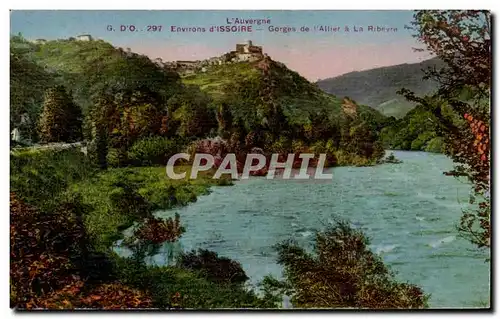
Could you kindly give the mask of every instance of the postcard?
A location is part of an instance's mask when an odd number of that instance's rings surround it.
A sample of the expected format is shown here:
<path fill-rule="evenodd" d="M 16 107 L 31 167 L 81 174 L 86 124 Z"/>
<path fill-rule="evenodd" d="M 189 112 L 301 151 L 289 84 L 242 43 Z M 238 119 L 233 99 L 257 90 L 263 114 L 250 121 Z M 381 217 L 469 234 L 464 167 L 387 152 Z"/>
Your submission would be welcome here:
<path fill-rule="evenodd" d="M 274 11 L 188 10 L 112 11 L 12 10 L 10 20 L 10 306 L 17 310 L 249 310 L 325 310 L 460 309 L 491 310 L 491 273 L 490 113 L 492 62 L 491 14 L 488 10 L 320 11 L 278 10 Z"/>

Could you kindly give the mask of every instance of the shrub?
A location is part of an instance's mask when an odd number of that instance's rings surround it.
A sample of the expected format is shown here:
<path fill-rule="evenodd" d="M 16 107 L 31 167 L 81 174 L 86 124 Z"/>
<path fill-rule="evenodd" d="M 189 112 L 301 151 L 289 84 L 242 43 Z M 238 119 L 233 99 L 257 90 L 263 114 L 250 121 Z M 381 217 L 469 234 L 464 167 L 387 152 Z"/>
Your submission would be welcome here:
<path fill-rule="evenodd" d="M 129 161 L 134 165 L 142 166 L 161 165 L 165 165 L 170 157 L 181 150 L 181 145 L 180 141 L 159 136 L 150 137 L 139 140 L 132 145 L 128 152 Z"/>
<path fill-rule="evenodd" d="M 443 153 L 444 149 L 444 141 L 442 137 L 435 137 L 428 142 L 425 148 L 425 150 L 426 152 Z"/>
<path fill-rule="evenodd" d="M 192 251 L 188 253 L 181 254 L 178 260 L 178 266 L 190 270 L 200 271 L 208 280 L 220 283 L 244 283 L 248 278 L 239 263 L 225 257 L 219 257 L 215 252 L 201 249 L 197 251 Z"/>
<path fill-rule="evenodd" d="M 304 141 L 300 140 L 293 140 L 292 143 L 292 150 L 294 153 L 298 153 L 303 152 L 308 149 L 308 148 Z"/>
<path fill-rule="evenodd" d="M 399 308 L 424 308 L 428 298 L 419 287 L 410 284 L 396 282 L 392 273 L 384 264 L 381 258 L 373 253 L 368 249 L 369 241 L 361 231 L 353 229 L 345 221 L 337 221 L 335 225 L 331 226 L 325 231 L 317 234 L 314 253 L 309 253 L 292 241 L 283 242 L 276 247 L 279 254 L 278 263 L 284 266 L 285 281 L 281 286 L 292 288 L 288 291 L 292 296 L 292 302 L 296 308 L 380 308 L 384 309 Z"/>
<path fill-rule="evenodd" d="M 82 116 L 81 109 L 73 102 L 71 97 L 63 86 L 57 86 L 47 90 L 44 101 L 42 110 L 39 121 L 39 133 L 40 139 L 44 142 L 71 142 L 81 140 L 82 136 Z"/>
<path fill-rule="evenodd" d="M 186 231 L 184 227 L 180 225 L 180 216 L 177 214 L 175 214 L 175 219 L 169 218 L 165 220 L 153 216 L 149 217 L 143 225 L 142 225 L 135 231 L 134 236 L 139 240 L 154 244 L 161 244 L 165 242 L 174 242 L 178 240 L 182 235 Z"/>
<path fill-rule="evenodd" d="M 338 150 L 338 151 L 334 153 L 334 157 L 336 160 L 336 165 L 341 166 L 351 166 L 349 165 L 358 166 L 368 166 L 373 165 L 376 161 L 373 159 L 369 159 L 365 157 L 355 154 L 349 153 L 343 150 Z"/>
<path fill-rule="evenodd" d="M 59 201 L 58 197 L 66 190 L 69 185 L 75 182 L 83 180 L 94 175 L 97 170 L 79 149 L 75 148 L 59 150 L 21 151 L 13 151 L 10 156 L 10 183 L 11 189 L 19 197 L 29 204 L 34 205 L 43 210 L 51 210 L 58 206 Z"/>
<path fill-rule="evenodd" d="M 279 139 L 275 140 L 273 144 L 270 147 L 270 151 L 273 153 L 284 154 L 288 154 L 291 149 L 292 145 L 292 141 L 286 137 L 284 136 L 280 136 Z"/>
<path fill-rule="evenodd" d="M 29 308 L 55 309 L 59 310 L 66 309 L 96 309 L 111 310 L 137 308 L 142 309 L 147 308 L 151 308 L 151 299 L 143 292 L 126 286 L 120 283 L 108 283 L 89 288 L 83 281 L 75 281 L 61 289 L 48 294 L 46 297 L 33 300 L 29 305 Z"/>
<path fill-rule="evenodd" d="M 10 267 L 11 291 L 15 292 L 11 297 L 12 307 L 27 308 L 31 302 L 45 296 L 49 293 L 73 282 L 80 277 L 99 279 L 107 277 L 95 272 L 95 265 L 103 266 L 102 270 L 106 271 L 105 263 L 101 263 L 93 258 L 98 255 L 91 254 L 91 246 L 88 240 L 81 216 L 83 208 L 77 197 L 67 202 L 61 202 L 57 210 L 43 213 L 19 200 L 15 194 L 11 192 L 10 203 L 10 214 L 11 218 L 10 235 Z"/>
<path fill-rule="evenodd" d="M 240 284 L 220 283 L 208 280 L 204 275 L 198 271 L 188 270 L 180 267 L 168 266 L 149 266 L 142 263 L 133 262 L 129 259 L 116 257 L 116 270 L 119 276 L 127 286 L 133 287 L 142 291 L 147 289 L 151 296 L 154 308 L 183 308 L 206 309 L 231 308 L 272 308 L 277 306 L 263 298 L 259 298 L 253 291 L 247 289 Z"/>

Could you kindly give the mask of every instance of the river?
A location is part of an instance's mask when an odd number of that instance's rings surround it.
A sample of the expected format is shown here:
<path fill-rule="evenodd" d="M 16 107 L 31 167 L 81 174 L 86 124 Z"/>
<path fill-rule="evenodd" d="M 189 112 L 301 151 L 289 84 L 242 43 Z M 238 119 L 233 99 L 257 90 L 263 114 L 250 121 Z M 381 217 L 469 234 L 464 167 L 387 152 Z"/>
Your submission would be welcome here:
<path fill-rule="evenodd" d="M 268 273 L 280 278 L 282 268 L 276 264 L 276 254 L 271 245 L 293 237 L 303 245 L 310 247 L 314 239 L 314 231 L 323 229 L 334 215 L 348 220 L 356 227 L 360 227 L 371 240 L 371 249 L 382 257 L 396 274 L 399 280 L 416 284 L 432 295 L 429 301 L 430 308 L 486 307 L 489 303 L 490 269 L 485 260 L 489 256 L 458 236 L 456 226 L 463 208 L 467 207 L 470 185 L 441 173 L 452 168 L 452 161 L 443 155 L 420 152 L 405 152 L 395 151 L 395 156 L 404 162 L 400 164 L 385 164 L 372 167 L 340 167 L 327 170 L 333 173 L 333 179 L 326 181 L 302 180 L 288 180 L 257 178 L 236 182 L 232 187 L 215 187 L 210 195 L 199 197 L 197 202 L 183 208 L 157 213 L 164 218 L 178 212 L 187 230 L 180 242 L 183 250 L 202 248 L 211 250 L 240 262 L 250 279 L 251 284 L 255 285 Z M 156 256 L 157 263 L 164 257 Z"/>

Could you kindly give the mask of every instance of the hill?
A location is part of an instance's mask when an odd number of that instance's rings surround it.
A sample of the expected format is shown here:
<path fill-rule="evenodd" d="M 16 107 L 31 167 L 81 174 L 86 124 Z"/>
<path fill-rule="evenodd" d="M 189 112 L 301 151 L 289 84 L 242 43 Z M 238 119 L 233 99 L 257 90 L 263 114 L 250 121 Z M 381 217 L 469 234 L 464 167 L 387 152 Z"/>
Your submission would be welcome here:
<path fill-rule="evenodd" d="M 23 137 L 36 141 L 36 125 L 41 111 L 41 107 L 46 90 L 55 85 L 63 85 L 71 95 L 74 101 L 86 115 L 89 108 L 93 105 L 92 96 L 99 92 L 108 91 L 123 91 L 132 92 L 142 88 L 146 88 L 158 95 L 158 99 L 164 104 L 172 94 L 179 89 L 181 85 L 179 75 L 154 63 L 149 57 L 118 48 L 102 40 L 92 41 L 79 41 L 72 39 L 65 39 L 53 40 L 40 43 L 27 40 L 20 36 L 13 36 L 10 40 L 11 127 L 16 127 L 20 129 Z"/>
<path fill-rule="evenodd" d="M 251 150 L 254 146 L 270 152 L 283 154 L 308 150 L 315 153 L 325 152 L 328 147 L 330 154 L 337 152 L 344 163 L 370 163 L 381 155 L 381 144 L 377 142 L 380 129 L 386 125 L 387 118 L 378 111 L 346 97 L 341 99 L 325 92 L 302 76 L 266 55 L 260 54 L 251 60 L 225 60 L 196 70 L 193 74 L 181 76 L 173 66 L 177 63 L 165 63 L 112 45 L 104 41 L 80 41 L 72 39 L 55 40 L 37 43 L 14 37 L 11 41 L 11 53 L 24 63 L 30 63 L 34 72 L 26 74 L 27 67 L 12 68 L 11 82 L 19 85 L 19 104 L 24 106 L 30 104 L 33 111 L 30 115 L 30 123 L 37 124 L 46 87 L 57 85 L 64 86 L 85 117 L 84 128 L 84 137 L 99 140 L 93 127 L 101 127 L 103 139 L 108 139 L 107 162 L 117 166 L 129 163 L 133 157 L 128 151 L 151 144 L 149 137 L 158 136 L 158 144 L 164 138 L 180 139 L 187 141 L 217 136 L 230 141 L 234 149 Z M 38 87 L 24 84 L 35 84 L 46 77 Z M 18 118 L 24 115 L 21 106 Z M 13 119 L 14 125 L 18 127 L 19 122 Z M 36 125 L 32 125 L 34 136 Z"/>
<path fill-rule="evenodd" d="M 287 68 L 284 64 L 267 57 L 258 61 L 208 66 L 205 72 L 200 72 L 183 76 L 182 80 L 183 84 L 196 86 L 213 97 L 217 104 L 228 103 L 235 112 L 245 110 L 250 111 L 244 115 L 247 119 L 263 113 L 259 108 L 264 104 L 266 99 L 271 100 L 282 107 L 284 112 L 291 123 L 296 124 L 306 124 L 310 116 L 324 111 L 333 119 L 340 121 L 352 116 L 349 112 L 349 107 L 353 108 L 354 116 L 377 123 L 385 122 L 385 118 L 381 113 L 369 107 L 356 103 L 351 99 L 341 99 L 334 95 L 326 93 L 315 84 L 310 82 L 299 74 Z"/>
<path fill-rule="evenodd" d="M 368 163 L 382 155 L 383 151 L 378 140 L 378 131 L 388 124 L 388 119 L 375 109 L 359 104 L 347 97 L 342 99 L 323 91 L 317 86 L 279 62 L 266 56 L 256 61 L 233 63 L 208 66 L 204 71 L 183 76 L 182 81 L 185 85 L 196 87 L 210 96 L 218 117 L 220 136 L 230 139 L 239 139 L 248 146 L 247 140 L 251 140 L 253 145 L 278 153 L 289 153 L 309 151 L 313 153 L 327 152 L 335 155 L 337 163 L 357 163 L 361 165 Z"/>
<path fill-rule="evenodd" d="M 397 65 L 372 69 L 364 71 L 354 72 L 349 73 L 339 76 L 318 81 L 317 85 L 326 92 L 340 96 L 348 96 L 362 104 L 368 105 L 376 109 L 387 116 L 393 116 L 397 118 L 402 118 L 409 110 L 413 109 L 416 105 L 408 101 L 403 97 L 395 93 L 403 87 L 409 89 L 419 95 L 424 95 L 433 92 L 437 86 L 432 80 L 423 80 L 423 70 L 434 67 L 439 68 L 443 66 L 443 62 L 435 58 L 418 63 Z"/>

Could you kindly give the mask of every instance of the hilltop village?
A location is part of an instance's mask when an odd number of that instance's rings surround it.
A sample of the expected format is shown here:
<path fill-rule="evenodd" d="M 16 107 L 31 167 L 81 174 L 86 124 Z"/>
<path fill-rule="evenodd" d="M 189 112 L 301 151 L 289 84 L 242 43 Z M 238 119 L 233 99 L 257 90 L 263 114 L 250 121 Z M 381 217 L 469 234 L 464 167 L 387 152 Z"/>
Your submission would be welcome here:
<path fill-rule="evenodd" d="M 263 51 L 262 47 L 254 45 L 251 40 L 250 40 L 243 44 L 236 44 L 235 50 L 226 53 L 217 57 L 212 57 L 204 60 L 186 61 L 181 60 L 169 62 L 162 62 L 159 58 L 155 62 L 159 63 L 166 67 L 168 67 L 183 75 L 206 71 L 208 66 L 242 62 L 251 62 L 259 60 L 268 56 Z"/>

